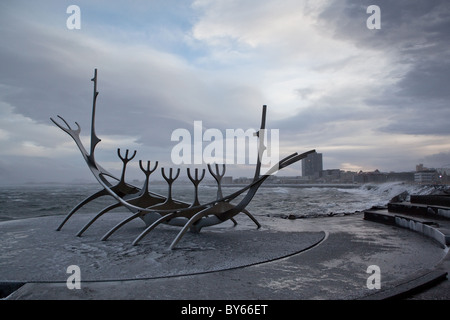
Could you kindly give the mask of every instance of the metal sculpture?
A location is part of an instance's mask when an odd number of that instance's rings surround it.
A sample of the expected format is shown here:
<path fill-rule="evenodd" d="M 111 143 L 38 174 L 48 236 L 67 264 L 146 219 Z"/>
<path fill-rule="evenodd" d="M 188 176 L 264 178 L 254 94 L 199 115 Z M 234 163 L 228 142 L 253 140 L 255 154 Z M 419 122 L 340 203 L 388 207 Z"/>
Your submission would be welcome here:
<path fill-rule="evenodd" d="M 188 230 L 199 233 L 202 228 L 222 223 L 229 220 L 236 224 L 234 217 L 241 212 L 248 216 L 259 229 L 260 225 L 257 220 L 246 208 L 263 182 L 274 173 L 304 158 L 316 150 L 311 150 L 301 154 L 294 153 L 283 159 L 267 171 L 265 175 L 260 175 L 261 165 L 261 158 L 266 148 L 264 144 L 264 136 L 266 113 L 267 106 L 263 106 L 260 130 L 255 134 L 258 138 L 258 155 L 254 177 L 251 183 L 230 195 L 223 196 L 221 180 L 225 173 L 225 165 L 221 166 L 223 171 L 219 172 L 219 165 L 215 163 L 215 173 L 209 163 L 208 170 L 217 183 L 217 195 L 216 199 L 204 204 L 200 203 L 198 197 L 198 186 L 205 176 L 205 168 L 199 176 L 197 168 L 193 177 L 188 167 L 187 171 L 188 177 L 193 184 L 195 192 L 193 202 L 189 204 L 172 198 L 172 185 L 180 173 L 180 168 L 173 176 L 173 168 L 169 168 L 169 174 L 161 167 L 162 175 L 168 185 L 168 197 L 149 191 L 149 176 L 157 169 L 158 163 L 156 161 L 152 169 L 150 161 L 144 166 L 141 159 L 139 165 L 145 176 L 144 186 L 140 188 L 125 182 L 126 165 L 136 156 L 136 150 L 130 158 L 128 149 L 123 157 L 119 148 L 117 152 L 123 164 L 121 177 L 118 178 L 106 170 L 95 161 L 95 148 L 101 140 L 95 133 L 95 123 L 96 101 L 99 93 L 97 89 L 97 69 L 95 69 L 93 78 L 94 86 L 91 126 L 90 150 L 88 152 L 82 143 L 80 137 L 81 128 L 76 121 L 77 129 L 72 129 L 65 119 L 58 115 L 64 125 L 50 118 L 53 123 L 70 136 L 74 140 L 89 168 L 102 188 L 79 203 L 69 212 L 57 229 L 59 231 L 78 210 L 90 202 L 100 197 L 109 196 L 116 200 L 116 202 L 98 212 L 76 235 L 81 236 L 97 219 L 115 208 L 125 207 L 133 214 L 120 222 L 103 236 L 100 240 L 106 240 L 120 228 L 136 218 L 141 218 L 147 226 L 134 240 L 131 244 L 136 245 L 161 223 L 183 227 L 170 245 L 170 249 L 174 248 Z M 248 192 L 237 205 L 230 202 L 245 192 Z M 107 178 L 118 181 L 113 185 Z"/>

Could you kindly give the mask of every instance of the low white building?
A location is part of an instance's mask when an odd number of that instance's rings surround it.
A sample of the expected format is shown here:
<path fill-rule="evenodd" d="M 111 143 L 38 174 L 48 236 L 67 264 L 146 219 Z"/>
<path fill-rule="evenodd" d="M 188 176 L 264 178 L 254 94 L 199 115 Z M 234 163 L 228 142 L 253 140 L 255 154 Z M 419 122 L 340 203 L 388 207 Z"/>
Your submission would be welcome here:
<path fill-rule="evenodd" d="M 436 181 L 437 175 L 437 171 L 435 170 L 426 170 L 422 171 L 419 171 L 414 173 L 414 181 L 417 183 L 433 183 Z"/>

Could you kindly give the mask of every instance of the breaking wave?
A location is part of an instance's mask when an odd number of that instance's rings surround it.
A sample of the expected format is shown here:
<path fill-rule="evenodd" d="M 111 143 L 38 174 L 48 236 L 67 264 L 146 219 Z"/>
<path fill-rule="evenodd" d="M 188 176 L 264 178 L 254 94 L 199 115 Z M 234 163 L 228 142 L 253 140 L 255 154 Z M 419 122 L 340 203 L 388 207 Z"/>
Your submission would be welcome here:
<path fill-rule="evenodd" d="M 259 197 L 255 197 L 254 201 L 249 206 L 252 211 L 274 216 L 283 216 L 292 215 L 296 217 L 310 217 L 328 215 L 343 213 L 354 213 L 375 207 L 386 206 L 391 199 L 401 194 L 408 200 L 407 197 L 412 194 L 429 194 L 434 192 L 435 187 L 401 182 L 392 182 L 380 184 L 365 184 L 355 188 L 321 187 L 298 188 L 292 187 L 278 188 L 276 192 L 271 188 L 261 188 Z"/>

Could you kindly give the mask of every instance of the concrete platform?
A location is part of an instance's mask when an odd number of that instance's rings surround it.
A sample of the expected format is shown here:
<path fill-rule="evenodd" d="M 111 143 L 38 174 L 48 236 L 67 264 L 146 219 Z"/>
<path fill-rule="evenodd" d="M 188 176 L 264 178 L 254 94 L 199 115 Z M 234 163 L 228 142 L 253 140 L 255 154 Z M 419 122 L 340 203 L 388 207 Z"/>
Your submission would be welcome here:
<path fill-rule="evenodd" d="M 434 241 L 417 233 L 401 228 L 364 220 L 362 214 L 294 220 L 266 217 L 258 217 L 263 227 L 257 231 L 246 216 L 238 217 L 239 226 L 233 228 L 231 223 L 204 230 L 199 234 L 187 234 L 178 249 L 170 251 L 167 248 L 179 229 L 166 226 L 156 230 L 135 247 L 130 244 L 145 226 L 139 221 L 124 227 L 106 242 L 100 241 L 100 237 L 120 220 L 126 217 L 127 213 L 114 212 L 101 218 L 81 238 L 74 235 L 92 215 L 82 214 L 73 217 L 61 231 L 54 231 L 63 217 L 57 216 L 12 221 L 0 223 L 0 282 L 15 289 L 6 299 L 11 300 L 31 299 L 35 300 L 54 299 L 112 300 L 117 299 L 186 300 L 251 300 L 376 299 L 394 297 L 406 287 L 414 287 L 414 283 L 445 279 L 446 269 L 442 268 L 448 249 L 440 246 Z M 69 290 L 65 283 L 70 275 L 65 272 L 69 265 L 79 265 L 81 273 L 81 289 Z M 372 265 L 380 266 L 381 289 L 369 289 L 367 268 Z"/>
<path fill-rule="evenodd" d="M 364 219 L 379 222 L 408 229 L 412 231 L 417 232 L 434 240 L 441 245 L 444 249 L 450 245 L 450 220 L 435 219 L 401 214 L 393 212 L 389 212 L 388 210 L 368 210 L 364 212 Z"/>

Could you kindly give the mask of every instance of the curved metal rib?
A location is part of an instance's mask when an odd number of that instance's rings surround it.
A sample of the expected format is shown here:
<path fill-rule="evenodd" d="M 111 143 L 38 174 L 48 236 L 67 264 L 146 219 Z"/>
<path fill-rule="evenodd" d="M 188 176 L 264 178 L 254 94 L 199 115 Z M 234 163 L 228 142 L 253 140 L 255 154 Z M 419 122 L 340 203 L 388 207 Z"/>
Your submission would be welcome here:
<path fill-rule="evenodd" d="M 155 221 L 149 226 L 140 234 L 135 239 L 132 243 L 133 246 L 137 245 L 139 241 L 160 224 L 168 221 L 173 218 L 178 216 L 179 214 L 178 212 L 175 212 L 168 214 L 160 217 L 160 218 Z"/>
<path fill-rule="evenodd" d="M 257 226 L 257 229 L 261 228 L 261 226 L 257 219 L 246 209 L 243 209 L 241 212 L 248 216 Z M 234 218 L 230 218 L 231 219 L 235 224 Z"/>
<path fill-rule="evenodd" d="M 105 189 L 103 189 L 89 196 L 75 206 L 66 216 L 62 222 L 55 231 L 60 231 L 61 229 L 64 225 L 70 218 L 73 214 L 85 205 L 90 202 L 100 197 L 107 195 L 109 196 Z"/>
<path fill-rule="evenodd" d="M 184 217 L 188 219 L 190 218 L 200 211 L 209 208 L 205 206 L 197 206 L 195 207 L 189 207 L 188 209 L 184 210 L 178 210 L 174 212 L 172 212 L 162 216 L 155 221 L 150 225 L 140 234 L 135 239 L 132 244 L 137 245 L 139 241 L 143 239 L 146 235 L 162 223 L 166 223 L 166 222 L 170 224 L 170 220 L 180 217 Z"/>
<path fill-rule="evenodd" d="M 117 151 L 120 159 L 122 160 L 123 164 L 121 177 L 119 182 L 115 185 L 110 188 L 116 193 L 122 197 L 133 194 L 138 193 L 139 189 L 126 183 L 125 180 L 125 173 L 128 162 L 132 160 L 136 154 L 136 150 L 134 153 L 129 159 L 128 155 L 129 151 L 127 148 L 125 157 L 121 156 L 120 147 Z M 60 231 L 62 227 L 75 212 L 88 203 L 102 196 L 111 196 L 106 190 L 107 189 L 103 189 L 88 197 L 71 210 L 64 220 L 57 229 L 57 231 Z M 95 220 L 98 218 L 94 218 L 94 222 Z M 88 224 L 90 225 L 93 221 Z"/>
<path fill-rule="evenodd" d="M 96 220 L 106 213 L 112 210 L 121 206 L 123 206 L 119 203 L 115 203 L 115 204 L 109 206 L 103 209 L 93 218 L 75 235 L 79 237 L 80 237 Z"/>
<path fill-rule="evenodd" d="M 120 222 L 114 227 L 105 234 L 101 239 L 102 241 L 106 241 L 111 235 L 121 227 L 131 221 L 141 216 L 141 212 L 138 212 L 131 216 Z"/>
<path fill-rule="evenodd" d="M 172 250 L 178 243 L 187 231 L 191 228 L 195 232 L 200 232 L 200 229 L 206 226 L 208 226 L 221 223 L 233 217 L 229 217 L 226 219 L 222 219 L 217 216 L 221 213 L 225 213 L 232 212 L 234 215 L 242 211 L 244 207 L 248 204 L 255 193 L 263 181 L 262 180 L 259 184 L 254 186 L 255 187 L 248 192 L 252 195 L 247 194 L 245 198 L 241 201 L 239 205 L 235 206 L 232 208 L 227 208 L 223 211 L 221 211 L 219 205 L 210 207 L 199 212 L 195 215 L 186 223 L 173 241 L 169 248 Z M 205 221 L 204 225 L 194 225 L 200 222 L 200 220 L 208 216 L 209 215 L 214 215 L 211 217 L 209 217 L 210 221 Z M 224 202 L 219 203 L 222 204 L 228 204 L 230 203 Z M 260 223 L 255 220 L 258 226 Z"/>
<path fill-rule="evenodd" d="M 184 226 L 180 232 L 178 234 L 171 244 L 169 248 L 171 250 L 174 248 L 184 235 L 193 225 L 195 223 L 202 218 L 214 213 L 215 208 L 214 207 L 210 207 L 203 210 L 194 215 Z"/>

